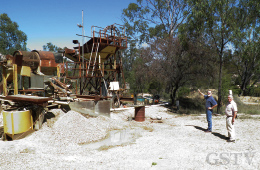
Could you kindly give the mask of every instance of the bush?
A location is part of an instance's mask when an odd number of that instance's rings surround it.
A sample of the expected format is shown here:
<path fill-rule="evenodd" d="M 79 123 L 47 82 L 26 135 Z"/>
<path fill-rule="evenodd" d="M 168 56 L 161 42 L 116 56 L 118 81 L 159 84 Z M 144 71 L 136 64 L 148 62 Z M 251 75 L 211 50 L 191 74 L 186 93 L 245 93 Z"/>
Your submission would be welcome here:
<path fill-rule="evenodd" d="M 234 98 L 234 100 L 237 104 L 238 109 L 238 113 L 242 113 L 246 114 L 255 115 L 260 114 L 260 106 L 258 105 L 247 105 L 242 102 L 238 97 L 238 96 L 235 95 Z M 225 106 L 222 107 L 225 109 Z"/>
<path fill-rule="evenodd" d="M 180 112 L 187 112 L 182 114 L 198 114 L 198 112 L 201 113 L 199 112 L 204 112 L 205 110 L 205 100 L 204 100 L 200 97 L 198 96 L 194 98 L 185 98 L 183 97 L 179 98 L 180 106 L 180 107 L 182 111 Z"/>
<path fill-rule="evenodd" d="M 247 114 L 253 115 L 257 115 L 260 114 L 260 111 L 258 110 L 248 110 Z"/>

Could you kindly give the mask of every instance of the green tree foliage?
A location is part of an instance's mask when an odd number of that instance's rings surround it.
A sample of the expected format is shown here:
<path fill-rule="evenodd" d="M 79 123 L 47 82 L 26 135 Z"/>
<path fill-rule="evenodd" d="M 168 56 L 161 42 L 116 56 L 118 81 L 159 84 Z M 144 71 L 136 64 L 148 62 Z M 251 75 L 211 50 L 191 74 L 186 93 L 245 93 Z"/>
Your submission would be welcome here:
<path fill-rule="evenodd" d="M 20 30 L 19 31 L 19 27 L 17 23 L 12 21 L 11 20 L 6 13 L 2 13 L 4 14 L 0 14 L 0 53 L 4 55 L 11 54 L 12 54 L 17 50 L 21 50 L 26 51 L 26 47 L 27 43 L 26 44 L 27 38 L 27 37 L 25 33 Z"/>
<path fill-rule="evenodd" d="M 137 43 L 141 44 L 145 42 L 148 43 L 151 41 L 159 40 L 163 38 L 171 38 L 177 35 L 178 28 L 180 24 L 184 22 L 190 10 L 184 0 L 137 0 L 137 3 L 130 3 L 128 7 L 123 10 L 123 20 L 125 24 L 126 28 L 126 32 L 128 36 L 128 41 L 130 45 L 130 52 L 126 53 L 125 61 L 129 61 L 127 66 L 129 73 L 135 81 L 135 85 L 131 84 L 131 89 L 134 85 L 134 87 L 140 89 L 148 89 L 149 91 L 153 91 L 156 93 L 160 93 L 155 89 L 154 85 L 159 83 L 155 83 L 157 80 L 153 77 L 151 77 L 152 69 L 149 65 L 144 65 L 144 58 L 146 50 L 144 49 L 137 49 Z M 166 83 L 161 83 L 160 85 Z M 126 71 L 126 75 L 128 74 Z"/>
<path fill-rule="evenodd" d="M 137 0 L 137 3 L 130 3 L 128 7 L 123 10 L 123 20 L 125 24 L 127 33 L 130 38 L 135 40 L 139 40 L 140 43 L 147 42 L 151 39 L 170 37 L 176 36 L 180 24 L 184 23 L 190 11 L 190 9 L 185 0 Z"/>
<path fill-rule="evenodd" d="M 235 51 L 231 61 L 236 68 L 236 73 L 238 74 L 239 78 L 239 83 L 241 90 L 241 94 L 244 95 L 248 95 L 248 93 L 260 79 L 260 40 L 259 35 L 260 37 L 260 32 L 250 30 L 249 32 L 248 39 L 246 40 L 236 42 Z"/>
<path fill-rule="evenodd" d="M 210 58 L 211 51 L 207 47 L 207 45 L 201 46 L 196 46 L 199 44 L 189 41 L 182 44 L 178 38 L 174 38 L 170 39 L 162 39 L 154 41 L 149 48 L 142 49 L 143 67 L 147 69 L 147 73 L 150 80 L 154 80 L 150 83 L 159 82 L 161 83 L 156 86 L 162 88 L 163 86 L 167 90 L 171 97 L 173 103 L 175 103 L 176 97 L 180 88 L 195 82 L 197 81 L 198 77 L 203 76 L 211 76 L 212 72 L 209 71 L 208 68 L 214 69 L 214 58 Z M 209 67 L 205 67 L 206 64 Z"/>
<path fill-rule="evenodd" d="M 245 29 L 248 23 L 248 20 L 250 16 L 249 12 L 246 7 L 241 3 L 244 1 L 234 0 L 202 0 L 198 2 L 197 0 L 189 0 L 189 2 L 192 7 L 192 12 L 188 19 L 188 23 L 184 26 L 189 29 L 190 33 L 196 36 L 202 36 L 208 39 L 209 45 L 215 48 L 218 56 L 219 64 L 219 72 L 218 95 L 218 112 L 220 112 L 221 103 L 222 97 L 222 69 L 224 56 L 225 52 L 232 43 L 232 40 L 236 37 L 238 32 Z"/>
<path fill-rule="evenodd" d="M 145 66 L 145 61 L 143 57 L 142 50 L 137 50 L 136 56 L 137 54 L 137 56 L 133 63 L 132 70 L 130 71 L 131 79 L 131 88 L 135 89 L 134 90 L 134 92 L 140 93 L 147 92 L 147 87 L 148 89 L 149 83 L 150 81 L 148 76 L 149 72 L 149 69 L 146 64 Z"/>
<path fill-rule="evenodd" d="M 247 1 L 241 1 L 239 5 L 240 9 L 241 10 L 237 11 L 239 18 L 240 22 L 244 23 L 236 31 L 236 35 L 232 41 L 234 45 L 234 53 L 231 57 L 232 64 L 236 69 L 234 73 L 238 75 L 237 83 L 240 87 L 242 95 L 250 95 L 250 93 L 256 84 L 260 79 L 260 53 L 259 49 L 260 45 L 260 26 L 259 22 L 260 16 L 260 6 L 259 1 L 253 0 Z"/>

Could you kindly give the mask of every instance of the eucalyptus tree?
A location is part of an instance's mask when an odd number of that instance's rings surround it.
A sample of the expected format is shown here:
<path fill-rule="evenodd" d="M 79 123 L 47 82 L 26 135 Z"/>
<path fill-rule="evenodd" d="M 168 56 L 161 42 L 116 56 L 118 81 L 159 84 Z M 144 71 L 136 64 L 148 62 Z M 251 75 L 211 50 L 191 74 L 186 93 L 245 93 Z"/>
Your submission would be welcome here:
<path fill-rule="evenodd" d="M 259 1 L 253 0 L 243 1 L 240 4 L 241 9 L 239 12 L 239 18 L 247 22 L 246 27 L 243 27 L 237 30 L 236 36 L 233 41 L 234 47 L 234 54 L 232 58 L 232 63 L 236 68 L 236 72 L 239 77 L 239 83 L 241 90 L 241 95 L 248 95 L 249 92 L 260 79 L 260 23 L 259 25 L 260 17 L 260 6 Z"/>
<path fill-rule="evenodd" d="M 223 62 L 225 51 L 229 49 L 232 44 L 232 40 L 237 36 L 240 31 L 247 28 L 249 13 L 243 3 L 243 1 L 235 0 L 199 0 L 201 1 L 193 0 L 189 0 L 189 3 L 192 8 L 192 13 L 189 15 L 187 24 L 185 25 L 189 30 L 191 34 L 204 37 L 208 42 L 211 47 L 215 48 L 217 55 L 219 65 L 218 96 L 218 107 L 217 111 L 219 114 L 222 101 L 222 72 Z"/>
<path fill-rule="evenodd" d="M 137 0 L 137 3 L 130 3 L 127 9 L 123 9 L 123 21 L 126 27 L 126 31 L 129 37 L 134 40 L 139 40 L 140 43 L 147 42 L 151 39 L 163 38 L 168 37 L 175 37 L 177 34 L 179 26 L 186 21 L 186 19 L 191 10 L 185 0 Z"/>
<path fill-rule="evenodd" d="M 138 47 L 137 44 L 148 47 L 152 44 L 158 42 L 162 43 L 164 42 L 168 42 L 170 43 L 165 43 L 166 47 L 164 47 L 164 50 L 169 50 L 165 53 L 161 51 L 156 51 L 159 52 L 150 59 L 149 63 L 153 62 L 162 61 L 167 58 L 170 58 L 172 48 L 173 41 L 177 36 L 178 30 L 181 24 L 185 22 L 190 11 L 190 9 L 185 0 L 137 0 L 137 3 L 130 3 L 128 7 L 123 10 L 123 20 L 126 27 L 126 31 L 130 41 L 133 45 L 131 46 L 132 50 Z M 152 72 L 157 69 L 161 69 L 159 64 L 152 66 L 157 66 L 155 68 L 148 64 L 149 65 L 141 65 L 140 68 L 144 69 L 145 68 L 150 69 L 145 72 L 153 73 Z M 171 84 L 170 79 L 161 79 L 166 75 L 162 75 L 167 71 L 160 71 L 155 75 L 161 80 Z M 146 48 L 142 48 L 140 54 L 146 53 Z M 145 55 L 140 55 L 139 57 L 144 59 Z M 148 80 L 154 81 L 151 76 Z M 136 74 L 134 76 L 140 76 L 142 75 Z M 153 49 L 151 49 L 151 53 L 153 53 Z M 162 69 L 166 69 L 166 65 L 165 67 Z M 166 53 L 167 57 L 165 58 Z M 136 68 L 140 67 L 135 66 Z M 160 58 L 160 60 L 156 59 Z M 145 73 L 141 71 L 141 69 L 140 72 Z M 172 97 L 175 98 L 175 96 Z"/>
<path fill-rule="evenodd" d="M 123 22 L 126 27 L 126 32 L 128 37 L 129 47 L 128 53 L 126 53 L 125 57 L 129 64 L 124 67 L 131 69 L 133 62 L 136 58 L 135 56 L 138 52 L 137 48 L 139 48 L 138 44 L 141 45 L 146 45 L 150 40 L 154 40 L 160 38 L 171 37 L 175 37 L 179 27 L 183 23 L 184 23 L 190 11 L 190 9 L 185 0 L 137 0 L 136 3 L 130 3 L 126 9 L 123 9 L 122 18 Z"/>
<path fill-rule="evenodd" d="M 255 30 L 250 30 L 247 37 L 248 39 L 244 38 L 244 40 L 243 41 L 239 41 L 235 43 L 235 49 L 234 54 L 231 61 L 236 68 L 236 73 L 238 74 L 239 78 L 239 83 L 241 90 L 241 94 L 243 95 L 247 95 L 251 88 L 253 88 L 260 79 L 260 32 Z"/>
<path fill-rule="evenodd" d="M 166 89 L 169 93 L 173 104 L 174 103 L 178 95 L 177 95 L 180 88 L 191 84 L 196 84 L 197 80 L 201 79 L 202 76 L 210 77 L 214 76 L 208 70 L 208 68 L 215 69 L 215 64 L 214 66 L 215 59 L 209 55 L 213 53 L 206 43 L 204 46 L 201 46 L 195 42 L 188 40 L 184 43 L 178 37 L 170 39 L 159 39 L 151 43 L 150 49 L 149 47 L 142 51 L 147 51 L 143 55 L 145 66 L 149 66 L 150 70 L 148 74 L 151 79 L 155 79 L 160 81 L 160 85 L 164 85 Z"/>
<path fill-rule="evenodd" d="M 27 37 L 25 33 L 20 30 L 19 29 L 19 25 L 15 22 L 11 21 L 11 20 L 6 13 L 2 13 L 4 14 L 0 14 L 0 53 L 4 55 L 8 54 L 12 54 L 17 50 L 26 50 L 26 44 L 27 46 L 26 40 L 27 42 Z"/>

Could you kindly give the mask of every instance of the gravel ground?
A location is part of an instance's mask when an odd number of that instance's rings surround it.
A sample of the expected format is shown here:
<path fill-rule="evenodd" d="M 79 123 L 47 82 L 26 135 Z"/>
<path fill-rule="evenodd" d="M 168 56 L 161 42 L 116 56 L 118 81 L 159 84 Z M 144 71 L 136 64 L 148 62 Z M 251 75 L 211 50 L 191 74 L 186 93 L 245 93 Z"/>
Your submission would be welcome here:
<path fill-rule="evenodd" d="M 244 116 L 239 116 L 235 122 L 237 139 L 235 143 L 230 143 L 226 142 L 225 137 L 227 133 L 225 126 L 225 116 L 213 116 L 213 133 L 204 133 L 207 125 L 205 114 L 197 115 L 180 115 L 169 112 L 164 106 L 157 105 L 145 107 L 145 114 L 146 118 L 145 122 L 128 121 L 128 117 L 134 117 L 134 108 L 127 108 L 123 110 L 112 110 L 110 118 L 100 116 L 96 118 L 87 118 L 76 112 L 72 111 L 65 113 L 58 109 L 50 111 L 57 117 L 51 121 L 46 122 L 41 129 L 22 139 L 11 141 L 0 141 L 0 169 L 164 169 L 260 169 L 260 138 L 259 133 L 260 129 L 260 119 L 257 117 L 242 119 Z M 88 146 L 95 145 L 102 140 L 104 141 L 102 146 L 92 147 Z M 163 120 L 151 120 L 150 117 L 155 118 L 160 115 Z"/>

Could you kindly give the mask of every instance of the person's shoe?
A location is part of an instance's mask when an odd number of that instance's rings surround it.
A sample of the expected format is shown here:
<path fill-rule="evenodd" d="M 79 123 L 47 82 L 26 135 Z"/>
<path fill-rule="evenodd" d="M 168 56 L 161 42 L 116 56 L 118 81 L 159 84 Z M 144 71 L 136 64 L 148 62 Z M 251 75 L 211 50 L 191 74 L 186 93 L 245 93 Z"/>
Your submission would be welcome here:
<path fill-rule="evenodd" d="M 235 140 L 229 140 L 231 139 L 227 140 L 227 142 L 235 142 Z"/>
<path fill-rule="evenodd" d="M 208 130 L 204 131 L 207 133 L 211 133 L 213 131 Z"/>

